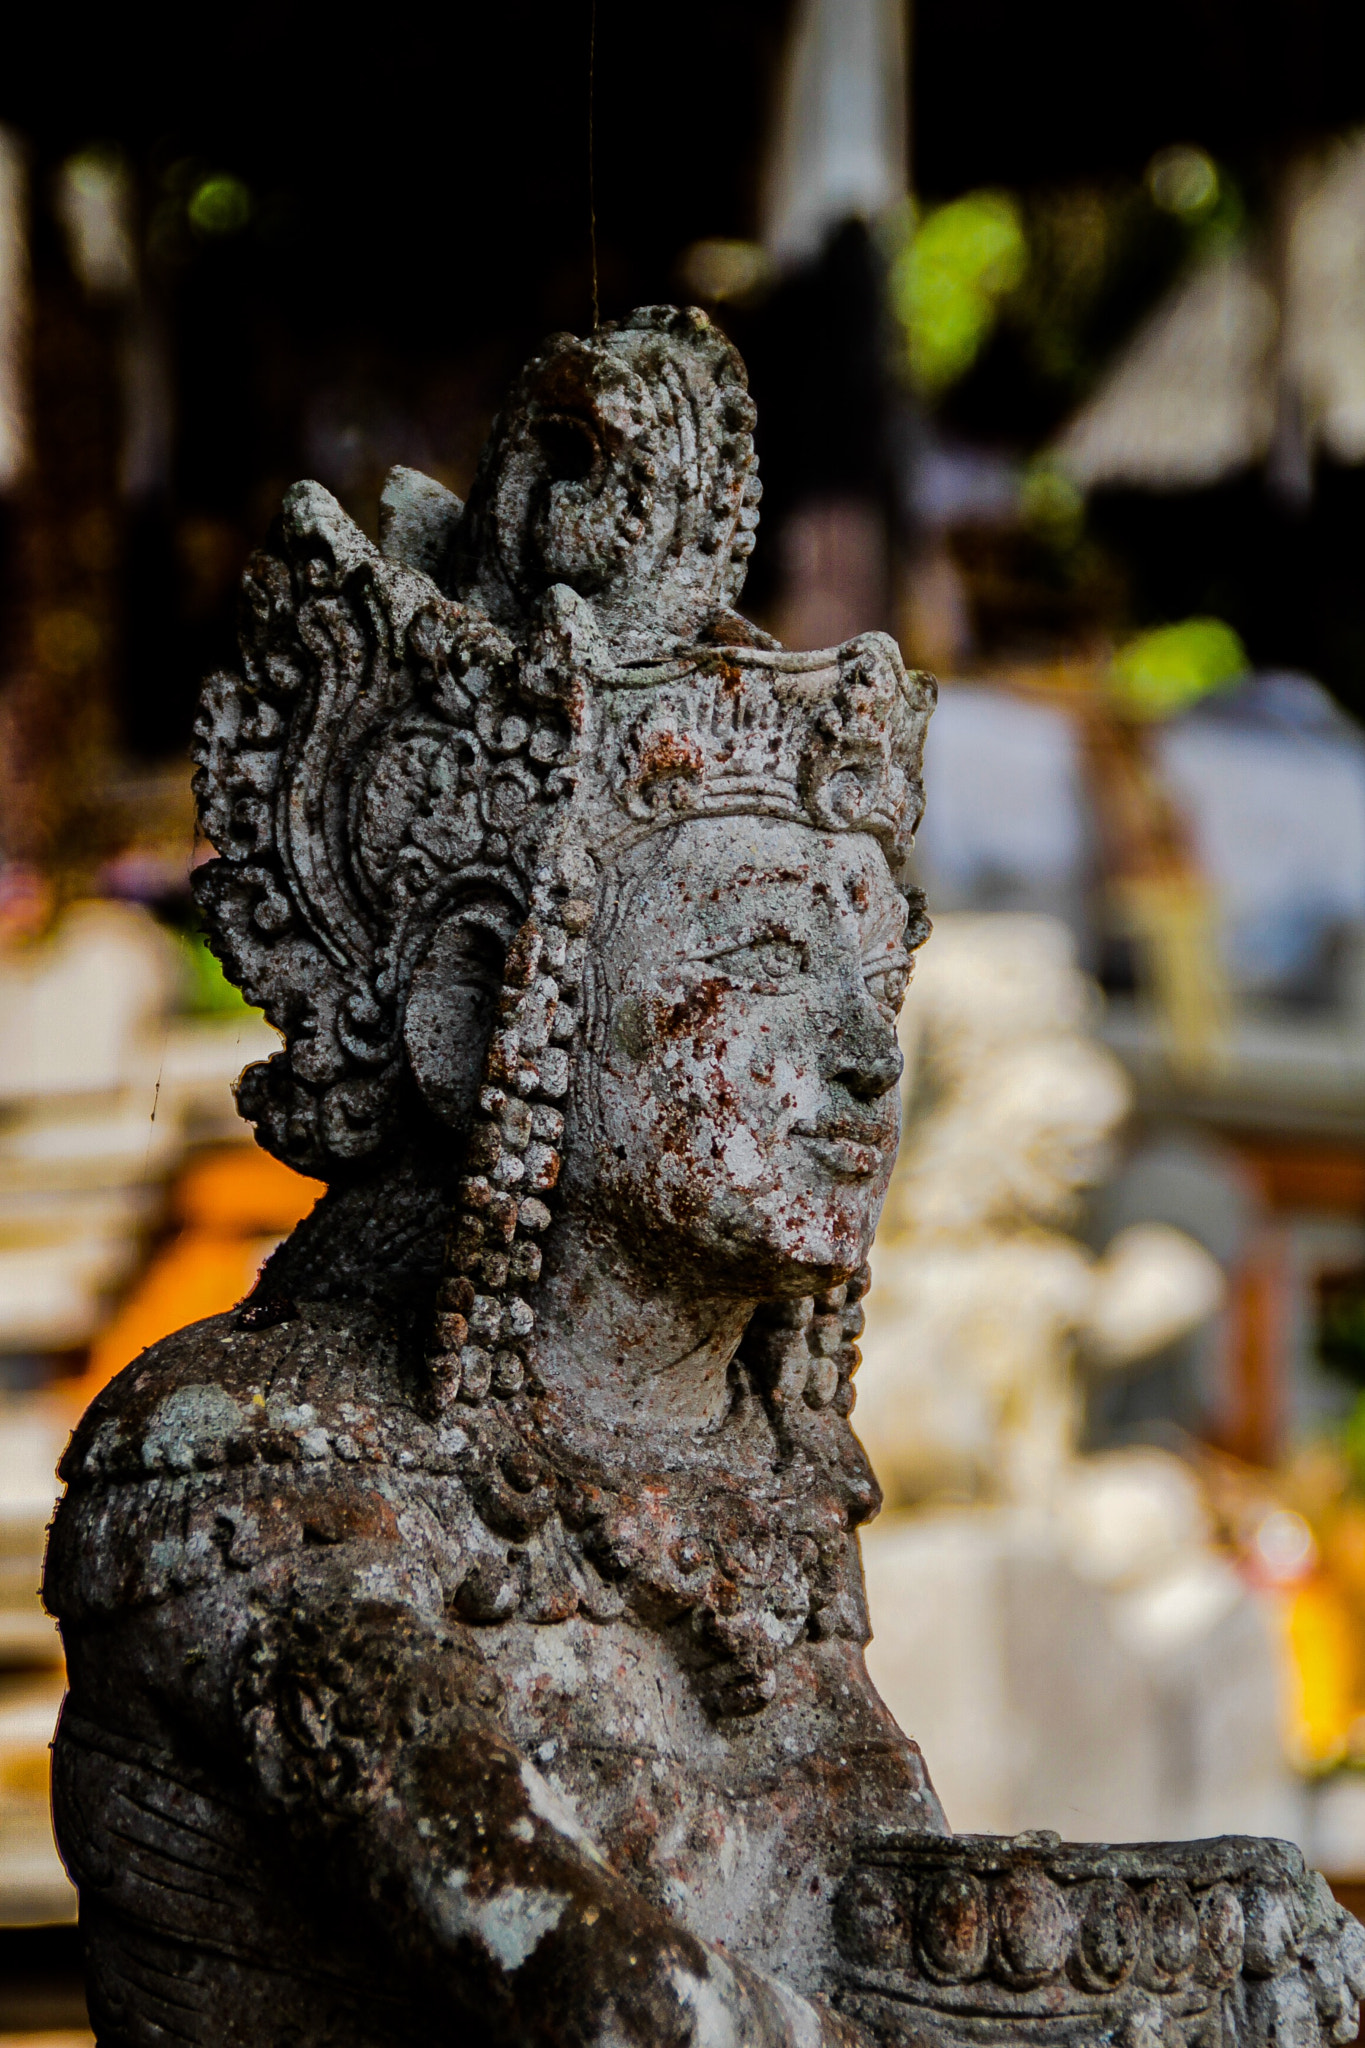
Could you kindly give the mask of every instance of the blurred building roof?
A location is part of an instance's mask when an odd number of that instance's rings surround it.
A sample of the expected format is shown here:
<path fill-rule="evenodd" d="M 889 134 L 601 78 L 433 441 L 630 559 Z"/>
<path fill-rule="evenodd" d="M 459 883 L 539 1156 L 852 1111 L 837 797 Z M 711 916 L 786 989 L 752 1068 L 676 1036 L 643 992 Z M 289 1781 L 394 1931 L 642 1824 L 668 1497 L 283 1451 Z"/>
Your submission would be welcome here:
<path fill-rule="evenodd" d="M 1119 353 L 1108 374 L 1059 439 L 1055 454 L 1082 487 L 1194 488 L 1209 485 L 1269 458 L 1284 482 L 1307 478 L 1319 452 L 1347 465 L 1365 461 L 1365 136 L 1356 133 L 1318 157 L 1288 164 L 1281 178 L 1282 249 L 1267 241 L 1218 242 L 1198 257 Z"/>

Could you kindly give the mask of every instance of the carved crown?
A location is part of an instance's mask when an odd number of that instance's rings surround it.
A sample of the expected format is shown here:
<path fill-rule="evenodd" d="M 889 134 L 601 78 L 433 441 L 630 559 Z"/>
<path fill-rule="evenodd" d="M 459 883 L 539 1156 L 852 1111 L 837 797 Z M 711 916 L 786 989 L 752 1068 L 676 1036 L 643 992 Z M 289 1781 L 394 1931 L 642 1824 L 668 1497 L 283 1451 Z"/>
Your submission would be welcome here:
<path fill-rule="evenodd" d="M 765 648 L 697 649 L 652 669 L 608 670 L 593 677 L 587 769 L 599 786 L 584 806 L 594 812 L 594 843 L 612 848 L 687 816 L 742 812 L 785 817 L 829 831 L 864 831 L 879 839 L 895 872 L 905 863 L 923 806 L 918 764 L 933 692 L 927 678 L 907 676 L 893 641 L 874 632 L 835 649 L 803 654 Z"/>

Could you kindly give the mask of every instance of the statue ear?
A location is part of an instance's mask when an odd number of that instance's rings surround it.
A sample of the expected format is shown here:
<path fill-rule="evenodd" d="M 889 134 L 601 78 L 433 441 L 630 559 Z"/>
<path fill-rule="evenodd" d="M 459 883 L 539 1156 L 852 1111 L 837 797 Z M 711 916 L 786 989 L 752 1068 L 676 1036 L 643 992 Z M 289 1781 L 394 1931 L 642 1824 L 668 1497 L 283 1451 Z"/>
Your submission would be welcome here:
<path fill-rule="evenodd" d="M 466 1132 L 474 1115 L 487 1046 L 495 1021 L 511 921 L 493 911 L 476 917 L 464 911 L 443 923 L 413 976 L 405 1013 L 404 1040 L 409 1066 L 427 1106 L 444 1125 L 459 1132 Z"/>
<path fill-rule="evenodd" d="M 380 550 L 388 559 L 425 574 L 441 587 L 464 508 L 461 500 L 437 481 L 408 467 L 396 466 L 388 471 L 381 495 L 379 514 Z"/>

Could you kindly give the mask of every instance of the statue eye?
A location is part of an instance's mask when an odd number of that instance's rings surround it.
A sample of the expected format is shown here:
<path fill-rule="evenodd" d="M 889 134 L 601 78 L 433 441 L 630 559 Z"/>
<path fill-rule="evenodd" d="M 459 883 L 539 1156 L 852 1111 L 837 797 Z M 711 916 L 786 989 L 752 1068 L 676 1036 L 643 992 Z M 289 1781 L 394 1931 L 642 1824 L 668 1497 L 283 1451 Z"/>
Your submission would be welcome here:
<path fill-rule="evenodd" d="M 537 435 L 551 478 L 556 481 L 581 481 L 591 476 L 597 464 L 600 452 L 597 439 L 586 422 L 571 415 L 551 415 L 538 422 Z"/>
<path fill-rule="evenodd" d="M 864 971 L 865 983 L 874 1002 L 894 1020 L 901 1007 L 911 977 L 911 964 L 906 958 L 901 957 L 889 960 L 884 959 L 867 966 Z"/>
<path fill-rule="evenodd" d="M 730 949 L 713 957 L 713 964 L 733 982 L 754 992 L 772 992 L 785 987 L 807 970 L 809 949 L 801 942 L 773 936 Z"/>

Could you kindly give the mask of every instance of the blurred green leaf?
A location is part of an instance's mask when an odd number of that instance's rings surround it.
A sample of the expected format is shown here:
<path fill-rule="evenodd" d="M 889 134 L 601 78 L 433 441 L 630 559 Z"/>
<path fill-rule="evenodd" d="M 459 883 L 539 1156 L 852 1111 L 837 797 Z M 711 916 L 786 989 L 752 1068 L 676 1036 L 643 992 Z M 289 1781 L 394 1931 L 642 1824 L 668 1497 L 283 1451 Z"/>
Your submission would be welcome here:
<path fill-rule="evenodd" d="M 1113 695 L 1128 715 L 1143 719 L 1167 718 L 1210 694 L 1233 686 L 1247 674 L 1250 665 L 1244 646 L 1233 628 L 1217 618 L 1195 618 L 1144 632 L 1128 642 L 1115 655 L 1109 680 Z"/>
<path fill-rule="evenodd" d="M 1207 152 L 1193 145 L 1177 144 L 1158 151 L 1146 168 L 1145 183 L 1154 203 L 1164 211 L 1186 220 L 1196 219 L 1211 212 L 1217 206 L 1220 195 L 1220 180 L 1217 166 Z"/>
<path fill-rule="evenodd" d="M 1020 513 L 1025 527 L 1052 547 L 1063 550 L 1074 545 L 1083 532 L 1085 517 L 1085 498 L 1075 482 L 1061 470 L 1044 460 L 1032 464 L 1023 477 L 1020 492 Z"/>
<path fill-rule="evenodd" d="M 1019 204 L 1008 194 L 982 190 L 934 209 L 909 231 L 892 260 L 889 282 L 891 305 L 902 329 L 907 362 L 914 381 L 927 393 L 941 392 L 962 376 L 976 358 L 994 326 L 999 302 L 1018 286 L 1027 270 L 1028 254 Z"/>
<path fill-rule="evenodd" d="M 252 200 L 248 187 L 239 179 L 227 173 L 216 173 L 200 181 L 188 201 L 187 214 L 192 227 L 202 234 L 216 236 L 233 234 L 245 227 L 252 213 Z"/>
<path fill-rule="evenodd" d="M 195 930 L 182 934 L 180 940 L 184 973 L 183 1009 L 188 1015 L 219 1018 L 248 1016 L 257 1017 L 263 1013 L 248 1004 L 241 992 L 228 980 L 220 963 L 210 950 L 203 935 Z"/>
<path fill-rule="evenodd" d="M 1356 1399 L 1346 1420 L 1342 1435 L 1342 1445 L 1357 1488 L 1365 1493 L 1365 1392 Z"/>

